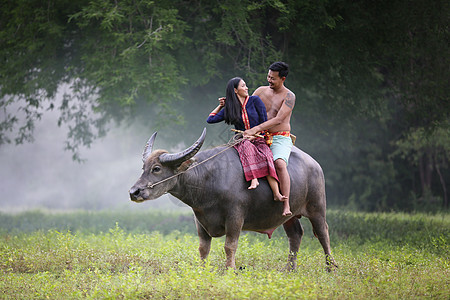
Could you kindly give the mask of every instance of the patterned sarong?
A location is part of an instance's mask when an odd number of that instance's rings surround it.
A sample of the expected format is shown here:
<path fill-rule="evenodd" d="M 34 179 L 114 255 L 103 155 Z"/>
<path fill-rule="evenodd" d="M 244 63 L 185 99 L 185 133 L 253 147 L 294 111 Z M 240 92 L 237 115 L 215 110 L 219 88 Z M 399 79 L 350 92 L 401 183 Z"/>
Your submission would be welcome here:
<path fill-rule="evenodd" d="M 260 178 L 265 177 L 269 175 L 273 177 L 278 180 L 275 168 L 273 159 L 273 155 L 269 147 L 262 138 L 258 138 L 251 141 L 245 139 L 234 147 L 237 151 L 239 155 L 242 165 L 246 181 L 249 181 L 255 178 Z"/>

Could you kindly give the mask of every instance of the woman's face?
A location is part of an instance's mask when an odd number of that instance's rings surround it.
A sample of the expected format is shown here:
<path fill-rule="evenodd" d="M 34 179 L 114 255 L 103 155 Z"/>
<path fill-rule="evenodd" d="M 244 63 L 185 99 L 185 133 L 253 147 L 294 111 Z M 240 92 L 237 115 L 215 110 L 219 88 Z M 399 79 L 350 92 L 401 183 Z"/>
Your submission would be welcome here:
<path fill-rule="evenodd" d="M 235 93 L 236 93 L 238 97 L 244 98 L 248 96 L 248 87 L 246 85 L 245 81 L 241 80 L 240 81 L 237 88 L 235 88 Z"/>

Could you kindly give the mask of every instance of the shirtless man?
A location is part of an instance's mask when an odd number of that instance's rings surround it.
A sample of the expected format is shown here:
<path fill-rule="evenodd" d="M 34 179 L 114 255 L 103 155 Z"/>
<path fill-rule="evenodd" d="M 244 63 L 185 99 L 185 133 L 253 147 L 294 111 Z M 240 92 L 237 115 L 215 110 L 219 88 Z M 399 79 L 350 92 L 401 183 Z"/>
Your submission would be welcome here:
<path fill-rule="evenodd" d="M 265 105 L 268 117 L 267 121 L 256 126 L 244 132 L 244 136 L 249 138 L 262 131 L 268 130 L 268 137 L 267 141 L 273 153 L 275 166 L 280 183 L 281 195 L 288 197 L 284 202 L 283 216 L 291 216 L 289 201 L 290 189 L 290 177 L 287 170 L 288 161 L 293 144 L 290 135 L 290 120 L 295 102 L 295 94 L 283 85 L 288 73 L 288 65 L 283 62 L 275 62 L 269 68 L 267 79 L 270 86 L 262 86 L 256 89 L 253 95 L 259 96 Z"/>

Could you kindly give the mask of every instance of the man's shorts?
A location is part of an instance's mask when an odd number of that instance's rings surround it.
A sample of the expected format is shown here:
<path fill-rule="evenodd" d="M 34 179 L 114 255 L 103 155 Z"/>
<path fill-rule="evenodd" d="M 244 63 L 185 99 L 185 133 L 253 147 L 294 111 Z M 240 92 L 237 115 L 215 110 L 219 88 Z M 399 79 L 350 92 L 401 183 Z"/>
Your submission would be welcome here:
<path fill-rule="evenodd" d="M 274 135 L 272 144 L 270 148 L 273 154 L 273 157 L 274 161 L 278 159 L 283 159 L 286 163 L 287 166 L 292 147 L 293 146 L 291 137 L 289 137 L 278 135 Z"/>

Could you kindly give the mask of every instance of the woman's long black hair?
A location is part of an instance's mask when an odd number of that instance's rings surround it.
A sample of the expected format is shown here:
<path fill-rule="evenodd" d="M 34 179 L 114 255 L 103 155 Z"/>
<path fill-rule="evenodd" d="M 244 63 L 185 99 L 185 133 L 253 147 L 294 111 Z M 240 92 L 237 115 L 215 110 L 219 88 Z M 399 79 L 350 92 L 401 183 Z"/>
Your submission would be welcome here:
<path fill-rule="evenodd" d="M 238 77 L 233 77 L 235 78 L 230 79 L 227 85 L 226 92 L 226 97 L 224 111 L 224 119 L 226 124 L 238 125 L 242 123 L 241 117 L 242 111 L 241 103 L 236 94 L 234 89 L 237 89 L 242 78 Z"/>

